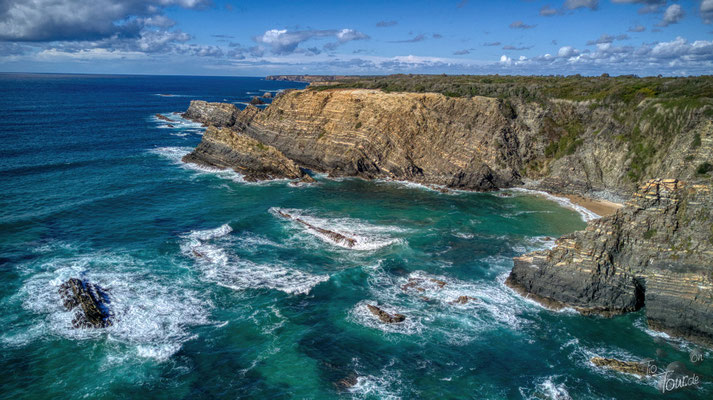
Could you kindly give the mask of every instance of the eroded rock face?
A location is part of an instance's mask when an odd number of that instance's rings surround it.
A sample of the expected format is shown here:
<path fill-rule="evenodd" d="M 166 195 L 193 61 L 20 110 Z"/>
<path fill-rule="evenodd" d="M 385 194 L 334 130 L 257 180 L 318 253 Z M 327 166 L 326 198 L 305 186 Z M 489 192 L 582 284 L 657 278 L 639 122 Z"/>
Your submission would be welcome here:
<path fill-rule="evenodd" d="M 627 108 L 632 114 L 622 119 L 616 106 L 600 107 L 594 102 L 551 99 L 545 103 L 528 102 L 516 97 L 502 99 L 485 97 L 455 98 L 433 93 L 385 93 L 377 90 L 357 89 L 308 90 L 281 91 L 263 112 L 250 105 L 234 117 L 199 117 L 203 123 L 227 126 L 274 147 L 301 166 L 335 176 L 396 179 L 469 190 L 490 190 L 525 184 L 557 193 L 590 195 L 606 191 L 613 198 L 628 198 L 636 189 L 639 176 L 664 176 L 688 180 L 695 178 L 698 165 L 708 160 L 713 147 L 713 124 L 704 109 L 668 108 L 643 102 L 636 107 Z M 643 165 L 634 159 L 636 152 L 635 145 L 620 139 L 637 131 L 648 138 L 647 146 L 660 149 L 662 153 Z M 196 102 L 190 114 L 208 114 L 214 103 Z M 667 122 L 652 124 L 653 119 Z"/>
<path fill-rule="evenodd" d="M 512 134 L 511 121 L 501 113 L 501 100 L 488 98 L 456 99 L 436 94 L 388 93 L 371 90 L 337 90 L 333 91 L 292 91 L 277 97 L 269 107 L 260 113 L 248 108 L 239 116 L 235 128 L 249 136 L 280 149 L 287 157 L 308 168 L 327 172 L 333 176 L 350 176 L 392 178 L 466 189 L 491 190 L 519 183 L 520 158 L 511 156 L 519 147 L 518 139 Z"/>
<path fill-rule="evenodd" d="M 72 310 L 79 307 L 72 322 L 74 328 L 104 328 L 112 325 L 111 314 L 108 306 L 109 300 L 105 292 L 99 286 L 76 278 L 73 278 L 60 285 L 59 291 L 64 307 L 68 310 Z"/>
<path fill-rule="evenodd" d="M 403 322 L 406 318 L 406 316 L 397 313 L 392 315 L 384 311 L 378 307 L 371 305 L 367 305 L 367 307 L 371 313 L 378 317 L 383 323 L 398 323 Z"/>
<path fill-rule="evenodd" d="M 709 345 L 713 344 L 713 218 L 711 186 L 707 184 L 689 184 L 673 179 L 653 179 L 645 183 L 628 203 L 614 215 L 591 221 L 585 230 L 560 237 L 552 250 L 534 252 L 514 259 L 514 268 L 505 283 L 522 294 L 552 308 L 571 307 L 585 314 L 593 313 L 609 316 L 638 310 L 645 306 L 648 323 L 651 328 Z"/>
<path fill-rule="evenodd" d="M 212 125 L 218 127 L 223 127 L 232 126 L 235 122 L 237 117 L 240 112 L 235 105 L 227 103 L 211 103 L 199 100 L 192 100 L 188 109 L 183 115 L 184 118 L 188 119 L 208 125 Z"/>
<path fill-rule="evenodd" d="M 210 126 L 203 135 L 203 139 L 196 149 L 184 157 L 182 161 L 220 169 L 232 169 L 242 174 L 246 180 L 250 181 L 276 179 L 282 178 L 312 180 L 295 163 L 287 158 L 279 151 L 272 146 L 266 145 L 258 141 L 227 128 L 218 128 Z"/>

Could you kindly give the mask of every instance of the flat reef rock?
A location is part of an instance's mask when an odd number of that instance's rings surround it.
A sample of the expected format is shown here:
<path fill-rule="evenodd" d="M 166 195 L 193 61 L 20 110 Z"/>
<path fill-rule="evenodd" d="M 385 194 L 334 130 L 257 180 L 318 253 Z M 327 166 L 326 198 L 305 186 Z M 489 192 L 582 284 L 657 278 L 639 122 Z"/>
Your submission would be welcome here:
<path fill-rule="evenodd" d="M 208 102 L 199 100 L 192 100 L 188 109 L 183 115 L 184 118 L 197 122 L 218 127 L 233 126 L 240 111 L 235 105 L 227 103 Z"/>
<path fill-rule="evenodd" d="M 390 324 L 393 323 L 399 323 L 405 321 L 406 316 L 397 313 L 393 314 L 390 314 L 378 307 L 373 305 L 367 305 L 367 307 L 371 313 L 378 317 L 381 322 Z"/>
<path fill-rule="evenodd" d="M 593 357 L 590 361 L 597 366 L 606 368 L 614 370 L 619 372 L 631 374 L 641 376 L 641 377 L 646 376 L 647 372 L 647 368 L 646 364 L 637 362 L 625 361 L 614 359 L 605 358 L 599 357 Z"/>
<path fill-rule="evenodd" d="M 302 179 L 306 181 L 313 180 L 306 174 L 292 161 L 287 158 L 279 151 L 272 146 L 265 144 L 227 128 L 218 128 L 210 125 L 204 134 L 201 142 L 194 151 L 183 157 L 183 161 L 209 167 L 223 169 L 232 169 L 242 174 L 246 180 L 251 181 L 286 178 L 287 179 Z"/>
<path fill-rule="evenodd" d="M 616 315 L 639 310 L 644 306 L 649 328 L 661 331 L 709 346 L 713 344 L 713 209 L 713 197 L 710 184 L 685 183 L 676 179 L 652 179 L 643 184 L 627 204 L 613 215 L 591 221 L 585 230 L 566 235 L 558 239 L 554 248 L 550 250 L 533 252 L 514 259 L 514 268 L 505 283 L 523 295 L 552 308 L 571 307 L 584 314 Z"/>

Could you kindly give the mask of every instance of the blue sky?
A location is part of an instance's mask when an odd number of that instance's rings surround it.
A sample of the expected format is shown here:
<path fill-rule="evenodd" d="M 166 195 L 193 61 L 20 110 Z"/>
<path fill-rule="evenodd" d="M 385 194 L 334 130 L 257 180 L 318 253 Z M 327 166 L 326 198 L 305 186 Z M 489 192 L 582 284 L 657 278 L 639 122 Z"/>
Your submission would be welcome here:
<path fill-rule="evenodd" d="M 155 0 L 0 0 L 0 71 L 39 72 L 178 74 L 257 76 L 272 74 L 357 74 L 419 73 L 582 74 L 696 75 L 713 73 L 713 0 L 512 0 L 490 1 L 461 0 L 449 1 L 321 1 Z"/>

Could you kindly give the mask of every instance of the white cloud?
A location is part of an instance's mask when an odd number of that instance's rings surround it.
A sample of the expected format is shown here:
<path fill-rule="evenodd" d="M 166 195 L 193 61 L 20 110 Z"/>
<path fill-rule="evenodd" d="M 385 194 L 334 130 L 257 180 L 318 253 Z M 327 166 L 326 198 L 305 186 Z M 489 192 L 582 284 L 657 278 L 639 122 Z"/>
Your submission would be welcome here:
<path fill-rule="evenodd" d="M 673 4 L 668 7 L 664 13 L 662 20 L 656 26 L 665 27 L 677 23 L 684 17 L 684 12 L 682 8 L 679 4 Z"/>
<path fill-rule="evenodd" d="M 558 53 L 558 57 L 567 58 L 573 57 L 579 54 L 579 50 L 571 46 L 564 46 L 559 49 Z"/>
<path fill-rule="evenodd" d="M 566 0 L 563 6 L 565 9 L 572 10 L 582 8 L 588 8 L 594 10 L 598 9 L 599 1 L 597 0 Z"/>
<path fill-rule="evenodd" d="M 272 29 L 254 38 L 255 42 L 268 46 L 273 54 L 282 55 L 290 54 L 298 50 L 299 45 L 310 40 L 322 38 L 334 38 L 337 42 L 325 44 L 325 50 L 334 50 L 338 45 L 352 41 L 369 39 L 368 35 L 352 29 L 330 30 L 319 30 L 289 31 L 285 29 Z"/>
<path fill-rule="evenodd" d="M 713 22 L 713 0 L 703 0 L 702 2 L 701 0 L 700 10 L 701 16 L 703 19 L 704 23 L 709 24 Z"/>
<path fill-rule="evenodd" d="M 665 0 L 612 0 L 613 3 L 626 4 L 640 4 L 643 6 L 637 11 L 641 14 L 644 14 L 657 12 L 665 6 L 667 1 Z"/>

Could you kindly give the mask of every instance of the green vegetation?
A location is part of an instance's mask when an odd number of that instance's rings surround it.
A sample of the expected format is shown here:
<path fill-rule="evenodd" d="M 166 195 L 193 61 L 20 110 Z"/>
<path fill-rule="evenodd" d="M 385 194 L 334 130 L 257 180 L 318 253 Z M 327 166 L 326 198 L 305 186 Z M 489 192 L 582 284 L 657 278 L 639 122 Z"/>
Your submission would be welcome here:
<path fill-rule="evenodd" d="M 356 123 L 355 128 L 356 130 L 357 128 L 357 130 L 361 128 L 362 124 L 360 120 L 359 122 Z"/>
<path fill-rule="evenodd" d="M 713 76 L 668 78 L 627 76 L 611 77 L 586 77 L 578 75 L 568 76 L 512 76 L 490 75 L 428 75 L 396 74 L 398 75 L 379 76 L 343 77 L 337 85 L 309 87 L 313 90 L 323 90 L 335 88 L 355 88 L 380 89 L 386 92 L 431 92 L 440 93 L 450 97 L 464 97 L 481 96 L 501 98 L 517 97 L 527 101 L 543 102 L 553 98 L 583 101 L 590 100 L 605 103 L 623 102 L 628 104 L 640 102 L 645 99 L 667 99 L 672 102 L 671 106 L 680 106 L 682 101 L 695 108 L 702 98 L 713 98 Z"/>
<path fill-rule="evenodd" d="M 652 238 L 656 235 L 657 231 L 656 229 L 649 229 L 644 233 L 643 237 L 648 240 Z"/>
<path fill-rule="evenodd" d="M 700 164 L 697 169 L 696 172 L 701 175 L 707 174 L 712 171 L 713 171 L 713 166 L 712 164 L 708 162 L 703 162 L 705 163 Z"/>
<path fill-rule="evenodd" d="M 695 133 L 694 136 L 691 146 L 694 150 L 695 149 L 701 146 L 702 142 L 701 141 L 701 137 L 699 133 Z"/>
<path fill-rule="evenodd" d="M 585 131 L 580 121 L 571 121 L 564 126 L 555 128 L 555 129 L 559 128 L 565 132 L 559 139 L 550 143 L 545 150 L 545 155 L 548 157 L 557 159 L 563 156 L 573 154 L 576 150 L 584 141 L 578 137 Z"/>

